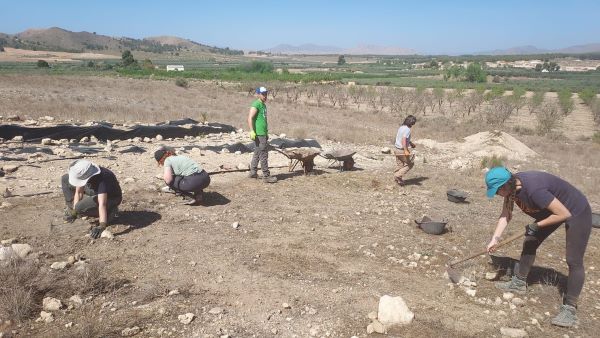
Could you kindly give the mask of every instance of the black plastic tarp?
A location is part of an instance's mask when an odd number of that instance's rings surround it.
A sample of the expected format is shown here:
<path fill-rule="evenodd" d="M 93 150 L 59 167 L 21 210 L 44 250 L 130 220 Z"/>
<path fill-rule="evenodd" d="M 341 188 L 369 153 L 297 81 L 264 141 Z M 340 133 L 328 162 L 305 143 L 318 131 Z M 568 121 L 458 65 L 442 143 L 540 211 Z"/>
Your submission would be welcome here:
<path fill-rule="evenodd" d="M 137 137 L 154 137 L 159 134 L 166 138 L 174 138 L 179 137 L 204 135 L 214 133 L 228 133 L 236 130 L 233 126 L 216 123 L 211 123 L 207 125 L 196 125 L 189 128 L 185 128 L 173 125 L 146 126 L 138 125 L 128 129 L 118 129 L 109 127 L 104 125 L 86 126 L 60 125 L 49 127 L 27 127 L 16 125 L 0 125 L 0 137 L 8 140 L 18 136 L 23 136 L 23 141 L 38 141 L 44 138 L 50 138 L 55 140 L 64 139 L 78 139 L 94 136 L 100 140 L 120 140 L 129 139 Z"/>

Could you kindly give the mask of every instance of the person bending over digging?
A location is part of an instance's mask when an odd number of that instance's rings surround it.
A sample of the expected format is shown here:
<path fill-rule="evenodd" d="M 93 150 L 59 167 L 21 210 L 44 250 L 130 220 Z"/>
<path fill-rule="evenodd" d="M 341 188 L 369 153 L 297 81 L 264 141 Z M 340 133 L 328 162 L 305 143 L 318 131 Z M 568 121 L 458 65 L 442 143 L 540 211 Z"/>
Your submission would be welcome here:
<path fill-rule="evenodd" d="M 534 222 L 525 226 L 525 238 L 518 268 L 510 281 L 503 283 L 497 283 L 497 287 L 503 290 L 519 293 L 525 293 L 527 284 L 526 280 L 536 256 L 536 250 L 546 238 L 564 223 L 566 231 L 566 260 L 569 270 L 566 293 L 559 314 L 551 321 L 555 326 L 570 327 L 577 324 L 576 310 L 578 298 L 584 284 L 585 274 L 583 259 L 592 226 L 592 217 L 591 208 L 585 196 L 576 188 L 560 178 L 545 172 L 533 171 L 528 171 L 512 174 L 504 167 L 495 167 L 488 171 L 485 177 L 488 199 L 497 194 L 505 198 L 502 211 L 492 238 L 487 247 L 488 252 L 494 252 L 502 234 L 511 219 L 515 202 L 525 213 L 534 218 Z"/>
<path fill-rule="evenodd" d="M 396 167 L 394 171 L 394 178 L 396 183 L 401 186 L 406 185 L 402 178 L 414 165 L 409 148 L 416 148 L 415 144 L 411 142 L 411 129 L 415 124 L 417 120 L 415 116 L 411 115 L 408 115 L 399 129 L 397 133 L 394 152 L 396 157 Z"/>
<path fill-rule="evenodd" d="M 168 187 L 173 191 L 184 196 L 184 204 L 189 205 L 198 205 L 203 199 L 203 191 L 210 183 L 210 175 L 204 170 L 193 160 L 183 155 L 176 155 L 169 150 L 162 147 L 155 151 L 154 156 L 159 166 L 164 166 L 163 174 L 163 178 Z"/>
<path fill-rule="evenodd" d="M 252 160 L 251 159 L 249 178 L 258 178 L 257 172 L 259 160 L 263 176 L 263 181 L 267 183 L 273 183 L 277 182 L 277 177 L 270 175 L 268 164 L 268 133 L 267 112 L 267 108 L 266 104 L 267 100 L 268 92 L 265 87 L 260 87 L 255 90 L 255 92 L 258 98 L 252 103 L 250 108 L 247 122 L 250 129 L 250 138 L 255 142 L 255 148 Z"/>
<path fill-rule="evenodd" d="M 66 204 L 64 220 L 71 223 L 79 216 L 98 217 L 98 225 L 93 226 L 90 232 L 90 236 L 95 239 L 99 237 L 109 223 L 113 221 L 118 212 L 118 207 L 122 201 L 122 192 L 118 181 L 113 172 L 106 168 L 97 165 L 88 160 L 75 160 L 69 167 L 68 174 L 63 175 L 61 181 L 62 189 Z"/>

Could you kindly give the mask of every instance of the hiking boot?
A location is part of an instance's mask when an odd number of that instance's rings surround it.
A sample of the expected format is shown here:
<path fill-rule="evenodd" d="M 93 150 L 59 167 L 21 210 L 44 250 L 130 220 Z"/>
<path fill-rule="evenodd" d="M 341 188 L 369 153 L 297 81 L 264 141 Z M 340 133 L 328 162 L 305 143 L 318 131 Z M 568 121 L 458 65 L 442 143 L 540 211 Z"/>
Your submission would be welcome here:
<path fill-rule="evenodd" d="M 258 174 L 255 172 L 251 172 L 253 171 L 249 172 L 248 177 L 248 178 L 252 178 L 254 179 L 258 178 Z"/>
<path fill-rule="evenodd" d="M 405 184 L 404 180 L 401 178 L 396 178 L 394 179 L 396 183 L 400 186 L 404 186 Z"/>
<path fill-rule="evenodd" d="M 512 292 L 522 294 L 526 292 L 527 290 L 527 285 L 525 280 L 519 278 L 515 275 L 514 274 L 512 278 L 510 281 L 506 282 L 499 282 L 495 284 L 497 288 L 508 292 Z"/>
<path fill-rule="evenodd" d="M 566 304 L 561 306 L 560 312 L 552 319 L 551 324 L 562 327 L 570 327 L 574 326 L 578 324 L 578 320 L 576 314 L 576 307 Z"/>
<path fill-rule="evenodd" d="M 265 176 L 267 177 L 263 177 L 263 182 L 268 183 L 276 183 L 278 179 L 277 178 L 276 176 Z"/>

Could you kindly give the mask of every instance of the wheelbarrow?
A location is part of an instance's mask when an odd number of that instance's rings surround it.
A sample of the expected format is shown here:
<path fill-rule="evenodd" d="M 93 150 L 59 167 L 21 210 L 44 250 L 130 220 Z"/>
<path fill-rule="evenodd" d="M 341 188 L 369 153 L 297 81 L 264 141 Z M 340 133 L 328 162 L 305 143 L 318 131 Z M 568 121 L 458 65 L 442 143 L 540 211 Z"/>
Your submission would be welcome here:
<path fill-rule="evenodd" d="M 343 150 L 334 150 L 323 152 L 319 155 L 330 161 L 328 164 L 328 167 L 335 164 L 339 167 L 339 171 L 343 171 L 352 170 L 354 167 L 354 163 L 353 155 L 357 152 L 355 151 L 341 149 Z"/>
<path fill-rule="evenodd" d="M 288 168 L 289 173 L 293 171 L 299 163 L 301 164 L 305 175 L 312 172 L 314 167 L 314 158 L 320 154 L 320 150 L 313 148 L 292 148 L 280 149 L 273 147 L 273 149 L 287 157 L 290 161 Z"/>

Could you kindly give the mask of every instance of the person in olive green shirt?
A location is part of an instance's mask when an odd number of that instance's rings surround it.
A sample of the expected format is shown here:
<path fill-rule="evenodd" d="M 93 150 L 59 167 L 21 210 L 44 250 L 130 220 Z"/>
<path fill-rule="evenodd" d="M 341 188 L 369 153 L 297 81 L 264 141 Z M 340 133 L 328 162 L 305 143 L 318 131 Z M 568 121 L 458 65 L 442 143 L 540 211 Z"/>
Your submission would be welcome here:
<path fill-rule="evenodd" d="M 270 183 L 274 183 L 278 180 L 275 176 L 271 176 L 268 165 L 268 133 L 267 110 L 266 104 L 268 92 L 265 87 L 258 87 L 255 92 L 258 97 L 251 105 L 248 117 L 248 125 L 250 129 L 250 137 L 255 143 L 255 148 L 253 157 L 251 163 L 249 177 L 254 178 L 258 177 L 257 173 L 259 160 L 261 166 L 264 182 Z"/>

